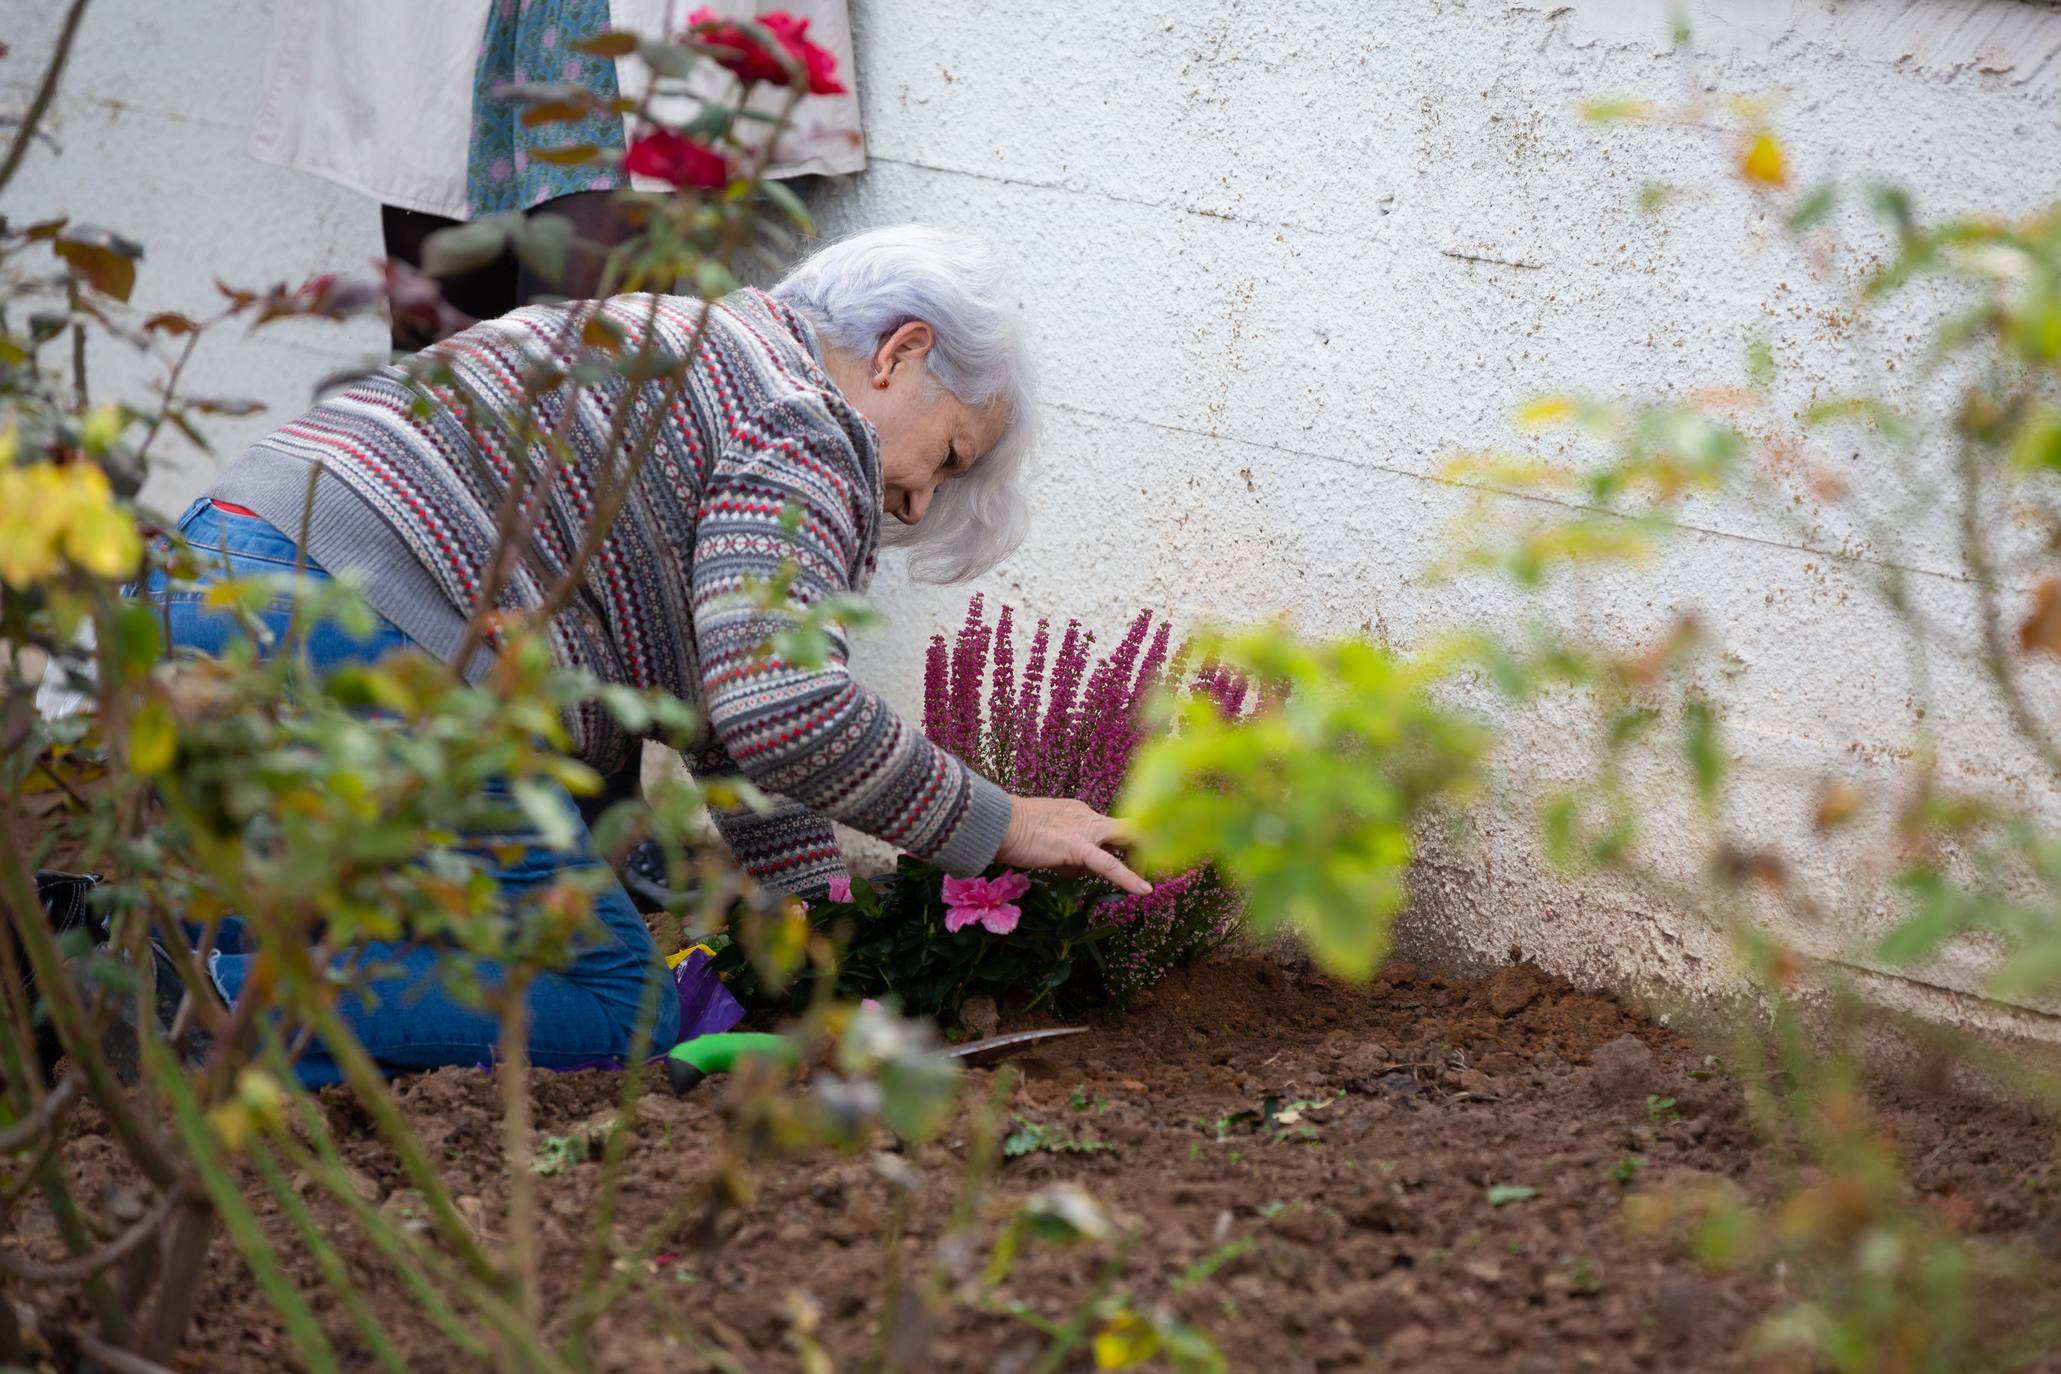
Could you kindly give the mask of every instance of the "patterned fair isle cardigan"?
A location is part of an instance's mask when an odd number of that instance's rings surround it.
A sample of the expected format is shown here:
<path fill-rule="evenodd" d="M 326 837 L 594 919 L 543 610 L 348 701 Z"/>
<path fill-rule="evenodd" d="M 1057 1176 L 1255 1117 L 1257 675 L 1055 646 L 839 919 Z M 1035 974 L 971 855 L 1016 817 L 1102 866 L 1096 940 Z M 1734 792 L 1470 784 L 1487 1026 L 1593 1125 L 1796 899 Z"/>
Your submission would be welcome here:
<path fill-rule="evenodd" d="M 811 325 L 787 305 L 748 289 L 713 305 L 705 336 L 627 503 L 585 574 L 583 591 L 551 628 L 558 661 L 612 683 L 664 690 L 702 709 L 704 733 L 686 759 L 697 776 L 743 775 L 781 800 L 771 813 L 724 812 L 717 823 L 749 873 L 776 889 L 813 895 L 844 869 L 828 820 L 837 819 L 960 874 L 976 873 L 991 863 L 1009 819 L 1008 796 L 926 739 L 847 672 L 847 642 L 835 632 L 825 666 L 805 669 L 768 652 L 776 623 L 737 595 L 750 579 L 771 577 L 788 555 L 800 566 L 790 599 L 799 606 L 866 586 L 876 566 L 884 490 L 876 433 L 827 378 Z M 433 615 L 452 628 L 471 613 L 486 575 L 496 509 L 513 471 L 504 427 L 470 422 L 452 386 L 427 386 L 438 404 L 420 405 L 422 388 L 391 367 L 342 392 L 264 440 L 218 482 L 213 494 L 298 518 L 309 466 L 322 468 L 307 552 L 332 573 L 339 563 L 369 571 L 368 599 L 385 615 L 448 658 L 457 645 L 416 629 Z M 532 545 L 501 599 L 506 607 L 535 608 L 579 545 L 592 511 L 596 476 L 619 406 L 630 405 L 629 434 L 639 433 L 662 398 L 662 379 L 627 387 L 615 376 L 579 388 L 568 434 L 576 459 L 551 482 Z M 563 355 L 567 306 L 535 306 L 475 326 L 434 347 L 476 409 L 505 414 L 519 403 L 525 370 Z M 702 304 L 692 297 L 619 296 L 602 307 L 635 349 L 649 327 L 664 355 L 684 359 Z M 579 757 L 607 773 L 622 764 L 633 745 L 603 708 L 589 704 L 570 721 Z M 779 516 L 792 503 L 803 513 L 797 533 L 783 530 Z M 557 399 L 542 406 L 541 426 L 559 421 Z M 395 575 L 380 574 L 382 537 Z"/>

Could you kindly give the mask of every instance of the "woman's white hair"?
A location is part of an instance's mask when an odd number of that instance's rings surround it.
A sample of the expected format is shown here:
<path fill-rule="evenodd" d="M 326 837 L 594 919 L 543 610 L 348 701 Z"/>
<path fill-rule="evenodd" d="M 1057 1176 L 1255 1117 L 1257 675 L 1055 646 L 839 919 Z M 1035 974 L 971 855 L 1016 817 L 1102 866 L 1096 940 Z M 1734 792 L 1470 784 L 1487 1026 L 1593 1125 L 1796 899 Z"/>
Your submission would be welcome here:
<path fill-rule="evenodd" d="M 902 225 L 860 233 L 817 250 L 773 288 L 773 294 L 808 317 L 828 346 L 867 357 L 895 330 L 914 320 L 930 325 L 936 341 L 927 359 L 927 377 L 968 405 L 979 409 L 999 399 L 1007 411 L 1003 436 L 964 476 L 941 484 L 923 520 L 913 527 L 890 522 L 883 542 L 911 547 L 911 572 L 926 581 L 961 582 L 988 570 L 1020 544 L 1029 519 L 1020 484 L 1036 422 L 1030 371 L 1000 263 L 984 241 L 919 225 Z"/>

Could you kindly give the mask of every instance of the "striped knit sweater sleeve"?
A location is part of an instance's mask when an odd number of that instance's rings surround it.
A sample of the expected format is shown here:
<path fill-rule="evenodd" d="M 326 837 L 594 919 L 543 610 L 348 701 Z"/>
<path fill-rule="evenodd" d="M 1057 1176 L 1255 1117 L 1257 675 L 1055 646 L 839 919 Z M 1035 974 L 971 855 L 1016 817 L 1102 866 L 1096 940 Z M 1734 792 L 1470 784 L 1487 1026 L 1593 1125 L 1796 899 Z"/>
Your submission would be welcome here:
<path fill-rule="evenodd" d="M 788 596 L 798 609 L 853 589 L 853 570 L 868 565 L 881 501 L 877 475 L 860 462 L 844 429 L 816 397 L 788 395 L 737 421 L 706 482 L 696 537 L 691 591 L 703 702 L 716 742 L 745 776 L 817 817 L 841 820 L 959 875 L 977 873 L 993 861 L 1009 819 L 1008 795 L 909 727 L 886 702 L 851 678 L 844 635 L 832 628 L 825 663 L 812 669 L 791 662 L 768 648 L 786 620 L 756 609 L 745 594 L 749 580 L 772 578 L 788 556 L 799 569 Z M 816 891 L 842 866 L 826 825 L 814 829 L 798 809 L 784 807 L 767 816 L 726 818 L 725 831 L 749 870 L 783 890 Z M 790 535 L 780 519 L 790 505 L 801 510 L 800 526 Z"/>

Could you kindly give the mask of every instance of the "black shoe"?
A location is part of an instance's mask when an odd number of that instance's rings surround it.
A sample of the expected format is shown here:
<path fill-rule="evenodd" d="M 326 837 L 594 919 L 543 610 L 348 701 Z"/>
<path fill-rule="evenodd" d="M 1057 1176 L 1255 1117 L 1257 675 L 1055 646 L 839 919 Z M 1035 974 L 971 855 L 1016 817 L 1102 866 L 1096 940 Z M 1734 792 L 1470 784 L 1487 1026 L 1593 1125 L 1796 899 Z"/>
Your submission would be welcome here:
<path fill-rule="evenodd" d="M 619 877 L 640 914 L 661 914 L 669 908 L 681 906 L 680 895 L 668 886 L 668 867 L 663 851 L 656 842 L 646 839 L 626 854 Z"/>
<path fill-rule="evenodd" d="M 111 1017 L 101 1040 L 102 1051 L 114 1072 L 123 1083 L 133 1085 L 139 1078 L 141 1057 L 137 1019 L 138 1000 L 134 995 L 109 991 L 101 998 Z M 150 1033 L 160 1038 L 169 1037 L 187 989 L 180 967 L 154 933 L 147 943 L 154 970 L 154 1017 Z M 191 1066 L 203 1062 L 212 1044 L 211 1037 L 201 1029 L 197 1017 L 191 1016 L 182 1043 L 174 1048 L 183 1062 Z M 98 952 L 109 957 L 119 957 L 111 947 L 103 945 Z M 203 988 L 195 996 L 212 996 L 212 990 Z"/>
<path fill-rule="evenodd" d="M 105 943 L 110 936 L 106 922 L 89 908 L 88 894 L 104 880 L 99 873 L 73 873 L 51 870 L 39 870 L 36 874 L 37 892 L 51 926 L 60 936 L 73 929 L 85 929 L 94 945 Z"/>
<path fill-rule="evenodd" d="M 35 874 L 37 893 L 49 926 L 58 939 L 61 952 L 68 958 L 80 952 L 79 946 L 103 945 L 110 937 L 106 922 L 89 907 L 88 895 L 103 880 L 100 874 L 41 870 Z M 56 1065 L 63 1056 L 61 1041 L 47 1016 L 35 1015 L 35 1037 L 38 1060 L 46 1084 L 52 1081 Z M 35 1014 L 39 1009 L 37 982 L 16 934 L 10 930 L 6 935 L 12 946 L 25 1002 Z"/>

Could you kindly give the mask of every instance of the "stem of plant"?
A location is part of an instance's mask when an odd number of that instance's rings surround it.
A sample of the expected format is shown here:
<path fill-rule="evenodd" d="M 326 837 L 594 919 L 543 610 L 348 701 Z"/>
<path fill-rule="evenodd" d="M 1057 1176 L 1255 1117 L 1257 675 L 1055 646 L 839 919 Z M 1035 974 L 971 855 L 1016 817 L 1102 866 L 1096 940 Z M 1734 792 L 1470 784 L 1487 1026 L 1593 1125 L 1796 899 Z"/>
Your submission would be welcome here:
<path fill-rule="evenodd" d="M 500 1013 L 501 1030 L 498 1071 L 501 1083 L 504 1117 L 504 1150 L 510 1181 L 510 1239 L 511 1263 L 516 1279 L 517 1308 L 533 1327 L 538 1319 L 538 1258 L 536 1250 L 536 1176 L 529 1113 L 526 985 L 516 978 L 503 985 L 507 1000 Z"/>
<path fill-rule="evenodd" d="M 0 166 L 0 193 L 4 191 L 21 165 L 43 118 L 53 100 L 89 0 L 73 0 L 60 29 L 55 48 L 35 95 L 21 117 L 15 136 Z"/>

